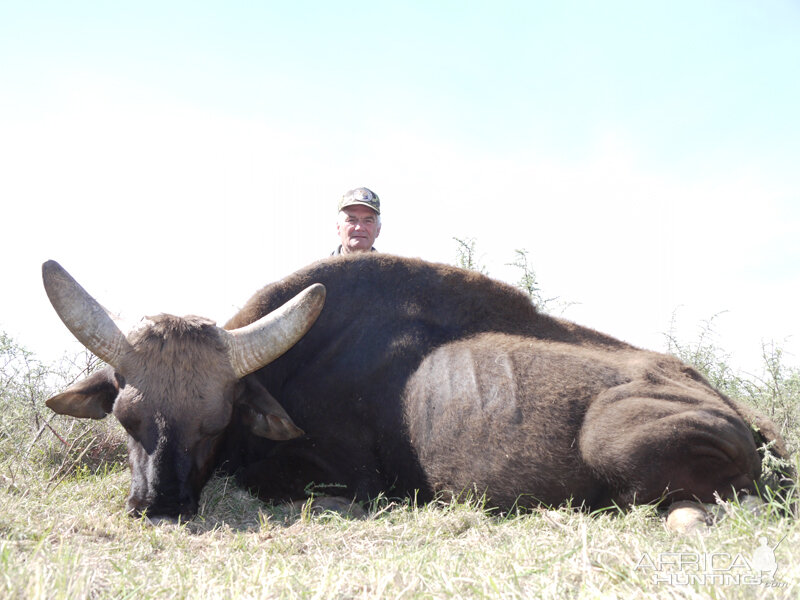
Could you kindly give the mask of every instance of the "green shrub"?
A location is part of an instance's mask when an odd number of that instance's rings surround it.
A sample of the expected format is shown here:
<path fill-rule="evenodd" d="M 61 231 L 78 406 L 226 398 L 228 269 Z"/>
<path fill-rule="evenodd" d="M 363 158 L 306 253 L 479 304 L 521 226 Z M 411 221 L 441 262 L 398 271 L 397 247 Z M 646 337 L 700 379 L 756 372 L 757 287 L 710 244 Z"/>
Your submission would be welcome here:
<path fill-rule="evenodd" d="M 44 404 L 46 399 L 93 371 L 101 365 L 100 361 L 88 352 L 64 358 L 54 365 L 44 364 L 29 351 L 4 333 L 0 333 L 0 471 L 11 481 L 17 480 L 21 470 L 38 472 L 51 483 L 73 474 L 117 469 L 125 463 L 127 451 L 124 432 L 114 419 L 97 421 L 74 419 L 53 414 Z"/>
<path fill-rule="evenodd" d="M 703 323 L 697 340 L 693 342 L 684 342 L 677 339 L 672 331 L 668 335 L 668 351 L 696 369 L 707 378 L 712 385 L 729 397 L 753 407 L 776 424 L 784 437 L 789 450 L 794 453 L 800 450 L 800 368 L 785 364 L 784 352 L 780 346 L 773 342 L 762 344 L 762 363 L 759 371 L 754 374 L 740 372 L 730 366 L 731 355 L 717 345 L 713 325 L 716 315 Z"/>

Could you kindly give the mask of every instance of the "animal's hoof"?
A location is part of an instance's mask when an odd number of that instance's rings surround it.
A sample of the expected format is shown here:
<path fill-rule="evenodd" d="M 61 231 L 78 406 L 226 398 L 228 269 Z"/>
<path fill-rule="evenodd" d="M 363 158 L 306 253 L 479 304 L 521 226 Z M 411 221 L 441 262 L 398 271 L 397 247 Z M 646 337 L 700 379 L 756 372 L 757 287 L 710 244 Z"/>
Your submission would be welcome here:
<path fill-rule="evenodd" d="M 745 510 L 757 516 L 762 515 L 767 509 L 765 502 L 757 496 L 753 495 L 745 495 L 739 499 L 740 506 Z"/>
<path fill-rule="evenodd" d="M 703 532 L 709 525 L 713 524 L 713 517 L 700 503 L 689 501 L 681 501 L 675 503 L 670 506 L 666 520 L 666 527 L 668 531 L 684 535 L 696 532 Z"/>

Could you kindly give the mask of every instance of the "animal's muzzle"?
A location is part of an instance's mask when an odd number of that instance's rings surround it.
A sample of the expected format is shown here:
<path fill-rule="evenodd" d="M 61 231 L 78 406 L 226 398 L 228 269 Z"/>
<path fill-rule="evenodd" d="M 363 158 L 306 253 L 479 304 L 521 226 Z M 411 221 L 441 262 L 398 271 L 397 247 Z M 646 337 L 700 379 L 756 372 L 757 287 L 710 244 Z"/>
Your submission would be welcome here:
<path fill-rule="evenodd" d="M 170 436 L 164 435 L 155 452 L 149 455 L 140 447 L 129 453 L 131 469 L 131 487 L 127 502 L 127 512 L 132 516 L 154 518 L 159 517 L 189 519 L 197 513 L 200 491 L 202 486 L 197 484 L 192 457 L 180 449 L 176 442 L 170 442 Z"/>
<path fill-rule="evenodd" d="M 198 508 L 198 501 L 191 492 L 187 491 L 175 497 L 156 497 L 151 499 L 129 496 L 126 503 L 126 509 L 129 516 L 136 518 L 146 517 L 151 520 L 162 519 L 179 519 L 183 521 L 189 520 L 196 515 Z"/>

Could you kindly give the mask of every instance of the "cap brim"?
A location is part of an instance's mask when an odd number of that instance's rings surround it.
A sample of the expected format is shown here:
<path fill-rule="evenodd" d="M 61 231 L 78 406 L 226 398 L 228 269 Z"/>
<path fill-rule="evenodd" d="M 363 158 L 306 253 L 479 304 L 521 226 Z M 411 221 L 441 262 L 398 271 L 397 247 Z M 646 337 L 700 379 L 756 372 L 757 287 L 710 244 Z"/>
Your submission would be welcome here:
<path fill-rule="evenodd" d="M 360 205 L 365 206 L 371 209 L 377 213 L 375 214 L 380 214 L 380 210 L 374 206 L 366 202 L 354 201 L 346 204 L 340 205 L 339 210 L 352 206 Z"/>

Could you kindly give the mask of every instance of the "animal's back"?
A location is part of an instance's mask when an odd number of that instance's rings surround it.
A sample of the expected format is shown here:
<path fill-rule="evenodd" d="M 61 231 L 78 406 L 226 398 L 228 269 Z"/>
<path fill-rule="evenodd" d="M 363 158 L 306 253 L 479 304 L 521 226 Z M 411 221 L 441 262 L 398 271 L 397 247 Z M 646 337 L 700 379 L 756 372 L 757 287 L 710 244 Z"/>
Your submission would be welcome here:
<path fill-rule="evenodd" d="M 585 327 L 540 313 L 527 295 L 517 288 L 479 273 L 443 264 L 379 253 L 333 256 L 316 262 L 279 281 L 266 286 L 254 294 L 237 314 L 225 326 L 226 330 L 243 326 L 267 314 L 313 283 L 323 283 L 327 290 L 326 305 L 314 329 L 328 331 L 352 324 L 363 329 L 372 328 L 370 335 L 376 338 L 383 336 L 383 328 L 389 328 L 395 333 L 408 323 L 411 331 L 422 326 L 438 341 L 449 341 L 481 332 L 501 332 L 547 339 L 615 347 L 631 347 L 619 340 Z"/>

